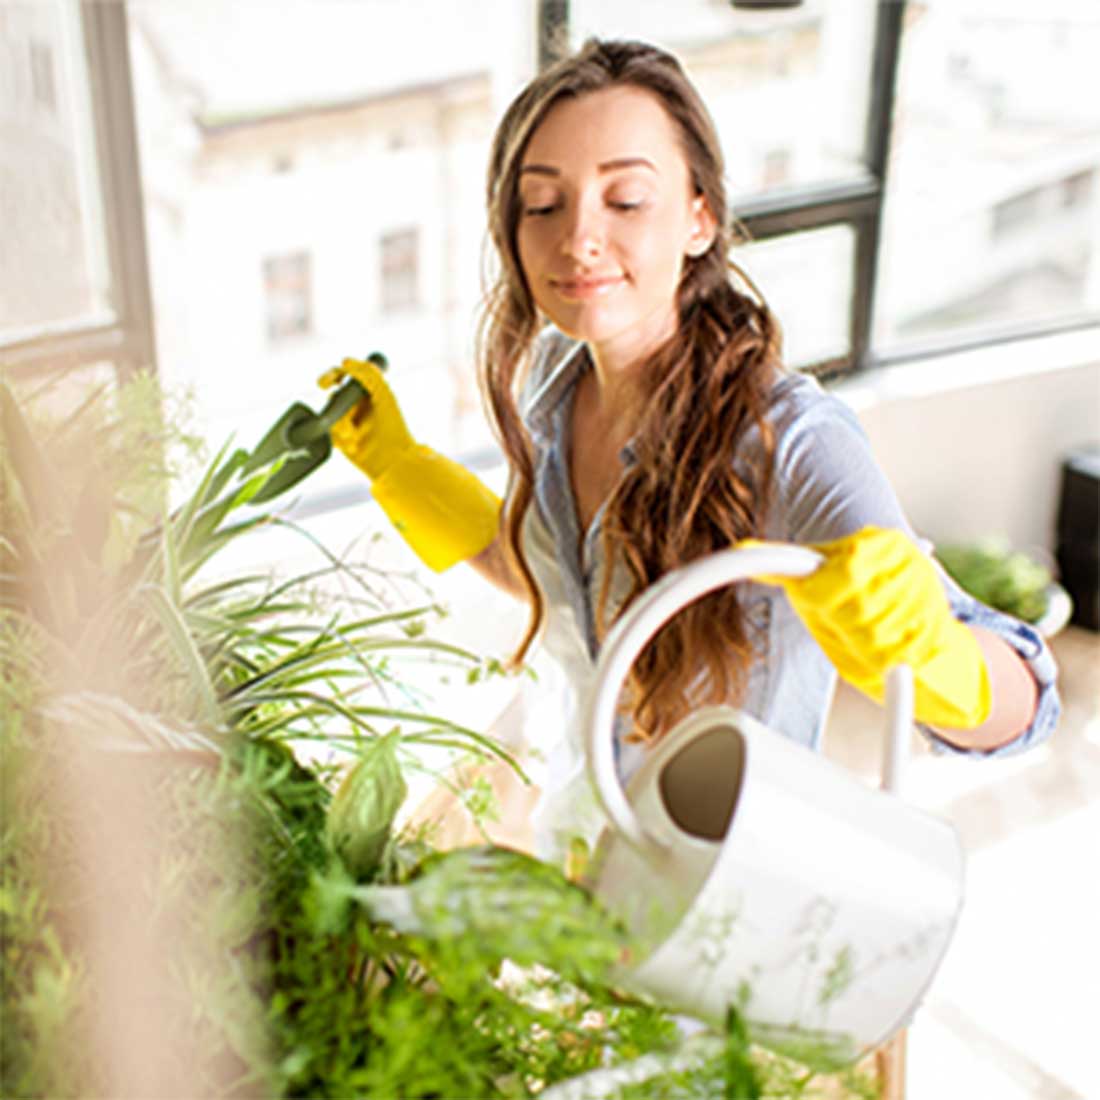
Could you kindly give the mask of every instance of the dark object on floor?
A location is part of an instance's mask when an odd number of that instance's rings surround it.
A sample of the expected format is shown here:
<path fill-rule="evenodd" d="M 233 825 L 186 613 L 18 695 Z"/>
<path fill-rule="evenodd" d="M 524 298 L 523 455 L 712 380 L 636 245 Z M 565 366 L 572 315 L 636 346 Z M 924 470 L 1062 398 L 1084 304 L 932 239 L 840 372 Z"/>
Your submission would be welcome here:
<path fill-rule="evenodd" d="M 1100 632 L 1100 446 L 1081 447 L 1069 453 L 1063 461 L 1056 534 L 1056 556 L 1059 568 L 1061 585 L 1069 592 L 1074 604 L 1071 623 Z"/>

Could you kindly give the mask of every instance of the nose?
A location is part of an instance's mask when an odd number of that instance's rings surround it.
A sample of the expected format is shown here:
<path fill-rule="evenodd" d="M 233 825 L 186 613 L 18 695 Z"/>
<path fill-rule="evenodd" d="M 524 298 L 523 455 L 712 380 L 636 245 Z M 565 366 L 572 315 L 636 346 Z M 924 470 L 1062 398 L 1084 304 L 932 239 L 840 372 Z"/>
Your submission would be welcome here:
<path fill-rule="evenodd" d="M 593 211 L 582 204 L 578 204 L 573 210 L 565 225 L 562 244 L 564 253 L 571 258 L 586 260 L 599 256 L 604 248 L 605 240 L 604 226 L 597 212 Z"/>

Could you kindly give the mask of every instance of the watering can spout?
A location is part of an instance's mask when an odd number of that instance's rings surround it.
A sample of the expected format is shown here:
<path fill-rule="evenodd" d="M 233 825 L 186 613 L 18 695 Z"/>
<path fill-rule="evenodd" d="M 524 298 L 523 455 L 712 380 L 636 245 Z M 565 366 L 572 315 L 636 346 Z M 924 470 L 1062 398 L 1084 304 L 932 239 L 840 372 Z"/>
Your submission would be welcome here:
<path fill-rule="evenodd" d="M 616 774 L 613 741 L 617 699 L 635 658 L 659 627 L 687 603 L 727 583 L 762 575 L 807 575 L 818 567 L 820 556 L 802 547 L 762 544 L 717 553 L 668 575 L 631 605 L 604 642 L 586 712 L 585 747 L 590 774 L 609 821 L 592 860 L 588 883 L 631 931 L 637 944 L 623 982 L 685 1012 L 720 1024 L 732 1003 L 742 1012 L 754 1037 L 773 1046 L 812 1044 L 826 1060 L 838 1065 L 879 1044 L 907 1023 L 942 959 L 961 905 L 962 851 L 954 828 L 895 797 L 912 723 L 912 682 L 907 669 L 894 670 L 887 681 L 888 738 L 882 791 L 730 706 L 707 707 L 689 715 L 652 747 L 624 789 Z"/>

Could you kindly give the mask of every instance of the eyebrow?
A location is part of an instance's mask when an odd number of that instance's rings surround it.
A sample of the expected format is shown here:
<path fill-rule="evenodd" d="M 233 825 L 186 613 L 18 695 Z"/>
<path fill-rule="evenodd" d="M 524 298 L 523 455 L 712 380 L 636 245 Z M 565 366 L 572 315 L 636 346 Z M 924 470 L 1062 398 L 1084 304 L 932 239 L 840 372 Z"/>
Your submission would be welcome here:
<path fill-rule="evenodd" d="M 657 173 L 657 168 L 651 161 L 644 157 L 629 156 L 612 159 L 598 164 L 598 172 L 603 173 L 633 167 L 645 167 Z M 561 175 L 560 169 L 549 165 L 535 163 L 521 166 L 519 171 L 520 175 L 527 173 L 556 177 Z"/>

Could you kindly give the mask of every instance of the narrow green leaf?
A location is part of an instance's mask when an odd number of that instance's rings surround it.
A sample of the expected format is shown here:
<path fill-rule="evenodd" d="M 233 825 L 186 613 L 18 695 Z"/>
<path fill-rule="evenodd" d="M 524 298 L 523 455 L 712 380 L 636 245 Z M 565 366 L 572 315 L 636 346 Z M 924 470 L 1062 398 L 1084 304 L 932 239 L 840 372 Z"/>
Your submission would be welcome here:
<path fill-rule="evenodd" d="M 44 454 L 38 445 L 13 393 L 5 383 L 0 382 L 0 424 L 8 468 L 21 493 L 25 505 L 37 524 L 46 524 L 56 518 L 60 492 Z"/>
<path fill-rule="evenodd" d="M 182 544 L 195 516 L 211 499 L 211 488 L 217 481 L 224 467 L 223 458 L 230 445 L 227 441 L 206 469 L 198 484 L 189 497 L 170 519 L 172 525 L 176 533 L 177 541 Z"/>
<path fill-rule="evenodd" d="M 248 574 L 231 578 L 211 585 L 187 596 L 185 601 L 185 606 L 190 609 L 220 599 L 237 590 L 247 591 L 253 584 L 261 584 L 268 580 L 267 574 Z"/>
<path fill-rule="evenodd" d="M 188 675 L 202 710 L 203 716 L 212 729 L 219 729 L 224 724 L 208 670 L 177 608 L 170 600 L 162 588 L 152 585 L 143 587 L 143 595 L 156 615 Z"/>
<path fill-rule="evenodd" d="M 164 527 L 161 542 L 161 560 L 163 567 L 162 582 L 173 605 L 178 605 L 181 598 L 181 588 L 180 565 L 176 544 L 172 536 L 171 527 Z"/>
<path fill-rule="evenodd" d="M 248 452 L 241 447 L 233 451 L 222 465 L 216 468 L 213 474 L 209 477 L 201 504 L 206 504 L 218 497 L 224 489 L 232 476 L 242 470 L 247 460 Z M 220 450 L 215 462 L 223 455 L 230 445 L 228 441 Z"/>

